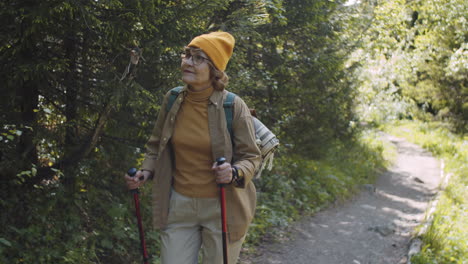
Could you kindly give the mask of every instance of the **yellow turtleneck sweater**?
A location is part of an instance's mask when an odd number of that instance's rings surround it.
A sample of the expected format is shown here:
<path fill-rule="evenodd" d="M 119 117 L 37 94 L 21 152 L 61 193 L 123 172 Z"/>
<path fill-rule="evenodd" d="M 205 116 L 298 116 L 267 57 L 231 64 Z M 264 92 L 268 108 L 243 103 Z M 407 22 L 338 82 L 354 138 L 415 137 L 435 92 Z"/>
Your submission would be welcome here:
<path fill-rule="evenodd" d="M 211 142 L 208 125 L 208 107 L 209 99 L 214 89 L 211 87 L 202 91 L 196 92 L 188 90 L 188 93 L 183 102 L 177 116 L 172 142 L 175 156 L 175 164 L 174 187 L 177 192 L 185 196 L 201 198 L 216 197 L 218 192 L 214 174 L 211 169 L 213 162 L 212 157 Z"/>

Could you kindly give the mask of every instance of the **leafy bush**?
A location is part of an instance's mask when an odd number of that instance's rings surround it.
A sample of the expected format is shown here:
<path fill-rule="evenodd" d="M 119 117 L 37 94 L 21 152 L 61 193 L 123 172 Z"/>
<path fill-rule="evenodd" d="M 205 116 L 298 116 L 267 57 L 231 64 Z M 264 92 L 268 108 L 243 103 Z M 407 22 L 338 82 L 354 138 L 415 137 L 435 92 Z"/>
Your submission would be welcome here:
<path fill-rule="evenodd" d="M 95 188 L 86 189 L 83 185 L 78 194 L 72 196 L 61 184 L 51 184 L 30 190 L 18 189 L 13 196 L 1 200 L 2 214 L 0 222 L 3 228 L 0 234 L 0 263 L 69 263 L 80 264 L 103 263 L 139 263 L 141 256 L 139 249 L 139 239 L 131 196 L 124 186 L 121 175 L 115 177 L 97 178 L 93 184 Z M 142 197 L 142 211 L 145 227 L 150 227 L 151 223 L 149 195 L 145 193 Z M 155 232 L 148 229 L 147 238 L 151 252 L 156 252 L 157 242 Z"/>

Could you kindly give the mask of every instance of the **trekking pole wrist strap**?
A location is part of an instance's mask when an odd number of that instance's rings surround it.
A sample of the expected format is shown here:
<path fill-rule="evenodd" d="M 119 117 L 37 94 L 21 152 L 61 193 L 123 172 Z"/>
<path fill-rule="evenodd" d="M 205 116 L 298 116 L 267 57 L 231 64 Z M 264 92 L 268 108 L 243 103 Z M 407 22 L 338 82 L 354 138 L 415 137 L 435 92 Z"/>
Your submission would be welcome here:
<path fill-rule="evenodd" d="M 144 172 L 145 171 L 149 172 L 149 175 L 147 179 L 148 179 L 152 180 L 154 175 L 153 176 L 153 172 L 149 170 L 144 169 L 140 169 L 140 171 Z"/>
<path fill-rule="evenodd" d="M 232 167 L 232 178 L 230 184 L 234 183 L 235 182 L 237 183 L 239 179 L 239 176 L 237 167 L 233 166 Z"/>

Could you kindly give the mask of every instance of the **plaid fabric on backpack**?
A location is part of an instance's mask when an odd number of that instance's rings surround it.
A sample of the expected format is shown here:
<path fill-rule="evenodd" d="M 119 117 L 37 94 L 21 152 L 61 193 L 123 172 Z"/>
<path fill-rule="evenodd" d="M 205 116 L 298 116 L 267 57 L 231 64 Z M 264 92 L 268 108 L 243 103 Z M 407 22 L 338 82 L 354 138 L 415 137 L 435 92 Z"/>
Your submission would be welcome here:
<path fill-rule="evenodd" d="M 256 142 L 261 152 L 262 160 L 261 167 L 255 172 L 254 178 L 259 178 L 261 175 L 263 170 L 266 169 L 271 170 L 273 166 L 274 153 L 279 145 L 279 141 L 275 134 L 272 132 L 253 114 L 252 116 L 255 130 Z M 230 134 L 231 138 L 233 138 L 232 124 L 234 113 L 234 100 L 237 95 L 229 91 L 223 105 L 225 112 L 227 128 Z M 169 111 L 183 87 L 179 86 L 171 89 L 166 110 Z"/>

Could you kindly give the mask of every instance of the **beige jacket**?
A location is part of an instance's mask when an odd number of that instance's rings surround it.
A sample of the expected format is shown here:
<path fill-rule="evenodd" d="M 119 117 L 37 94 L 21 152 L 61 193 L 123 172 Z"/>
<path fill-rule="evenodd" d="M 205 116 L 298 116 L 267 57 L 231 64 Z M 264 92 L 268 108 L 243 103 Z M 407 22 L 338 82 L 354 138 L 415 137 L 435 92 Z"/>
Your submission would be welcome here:
<path fill-rule="evenodd" d="M 236 187 L 232 184 L 226 187 L 226 200 L 227 222 L 230 241 L 236 241 L 246 234 L 248 227 L 254 217 L 256 202 L 256 190 L 252 180 L 254 173 L 261 163 L 261 154 L 255 142 L 255 133 L 251 116 L 248 107 L 240 97 L 236 96 L 234 102 L 234 113 L 232 126 L 234 138 L 234 149 L 227 129 L 223 103 L 227 95 L 227 91 L 219 91 L 215 90 L 209 99 L 208 112 L 209 128 L 212 144 L 213 162 L 219 157 L 225 157 L 227 161 L 231 161 L 241 171 L 245 178 L 244 183 Z M 151 136 L 147 143 L 147 152 L 141 169 L 152 171 L 154 176 L 152 193 L 153 197 L 153 220 L 156 228 L 164 228 L 167 224 L 170 195 L 174 166 L 171 139 L 173 133 L 176 117 L 181 104 L 185 97 L 187 87 L 184 87 L 168 113 L 166 109 L 170 92 L 166 94 Z"/>

